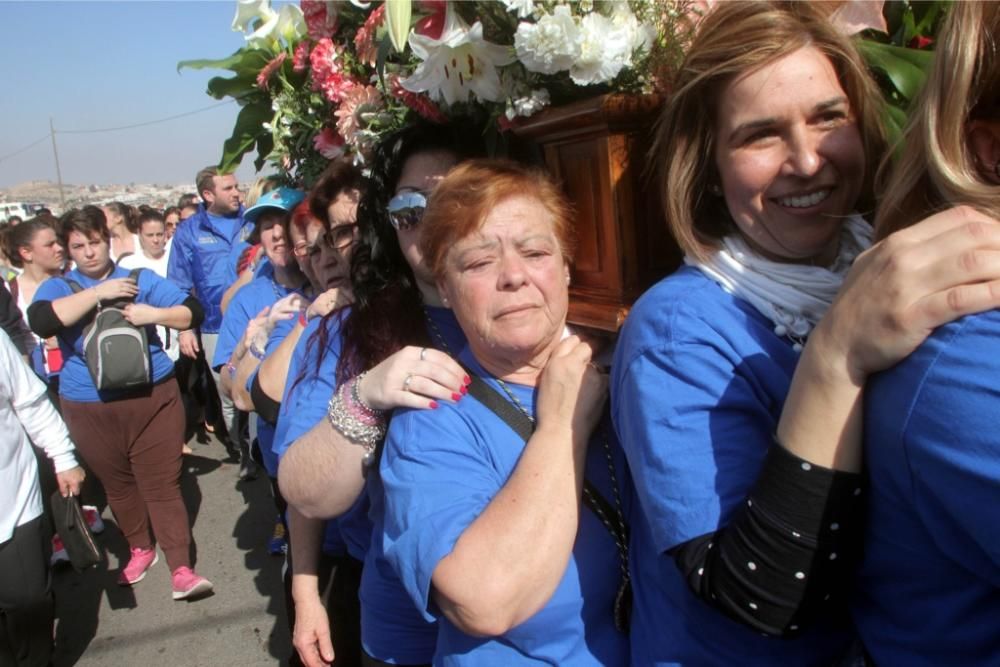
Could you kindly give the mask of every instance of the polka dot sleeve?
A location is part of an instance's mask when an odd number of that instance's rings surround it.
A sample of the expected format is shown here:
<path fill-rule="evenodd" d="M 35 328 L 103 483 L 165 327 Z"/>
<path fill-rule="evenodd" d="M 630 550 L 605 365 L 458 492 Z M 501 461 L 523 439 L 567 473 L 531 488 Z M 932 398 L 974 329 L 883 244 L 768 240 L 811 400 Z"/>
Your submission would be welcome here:
<path fill-rule="evenodd" d="M 728 525 L 680 545 L 670 551 L 694 593 L 732 618 L 770 636 L 794 636 L 815 617 L 826 615 L 847 588 L 860 555 L 862 535 L 863 475 L 824 468 L 798 458 L 779 445 L 771 447 L 754 488 Z"/>

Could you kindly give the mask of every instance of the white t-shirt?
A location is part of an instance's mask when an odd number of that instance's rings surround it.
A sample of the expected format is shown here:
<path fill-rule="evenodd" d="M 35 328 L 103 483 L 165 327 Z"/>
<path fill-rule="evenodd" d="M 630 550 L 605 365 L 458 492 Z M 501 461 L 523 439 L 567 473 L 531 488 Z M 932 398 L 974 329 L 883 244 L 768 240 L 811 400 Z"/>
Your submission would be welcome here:
<path fill-rule="evenodd" d="M 74 449 L 64 422 L 47 397 L 45 386 L 26 364 L 5 332 L 0 329 L 0 545 L 10 539 L 16 527 L 31 521 L 42 514 L 43 509 L 36 462 L 31 442 L 42 448 L 54 464 L 56 472 L 63 472 L 77 466 Z"/>

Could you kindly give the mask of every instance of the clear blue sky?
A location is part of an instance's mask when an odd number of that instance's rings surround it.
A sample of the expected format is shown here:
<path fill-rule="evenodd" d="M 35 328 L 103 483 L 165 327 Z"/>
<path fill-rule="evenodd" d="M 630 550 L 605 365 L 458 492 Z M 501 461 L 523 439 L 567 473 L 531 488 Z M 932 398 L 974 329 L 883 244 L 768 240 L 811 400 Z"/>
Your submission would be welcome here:
<path fill-rule="evenodd" d="M 178 60 L 225 57 L 245 44 L 241 34 L 230 30 L 236 2 L 219 0 L 182 1 L 56 2 L 41 1 L 13 2 L 0 0 L 0 24 L 4 29 L 0 76 L 0 159 L 49 134 L 49 116 L 55 125 L 63 182 L 73 184 L 108 183 L 179 183 L 192 181 L 199 168 L 219 161 L 223 141 L 228 137 L 239 108 L 232 103 L 180 119 L 139 128 L 95 134 L 60 134 L 64 130 L 90 130 L 134 124 L 192 111 L 218 103 L 204 92 L 209 77 L 229 74 L 218 70 L 176 70 Z M 31 180 L 57 180 L 51 141 L 46 140 L 13 157 L 0 160 L 0 188 Z M 253 177 L 252 159 L 248 156 L 237 173 L 242 182 Z"/>

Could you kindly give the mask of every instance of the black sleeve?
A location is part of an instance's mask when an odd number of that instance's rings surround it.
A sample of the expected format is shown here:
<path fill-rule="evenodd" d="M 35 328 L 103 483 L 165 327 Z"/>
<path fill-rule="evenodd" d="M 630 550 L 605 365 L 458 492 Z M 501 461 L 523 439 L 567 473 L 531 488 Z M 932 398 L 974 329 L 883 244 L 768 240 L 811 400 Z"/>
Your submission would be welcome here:
<path fill-rule="evenodd" d="M 28 356 L 35 345 L 35 341 L 24 322 L 21 312 L 3 280 L 0 280 L 0 315 L 0 326 L 8 335 L 20 354 Z"/>
<path fill-rule="evenodd" d="M 281 403 L 268 396 L 260 385 L 259 377 L 259 373 L 255 375 L 251 384 L 250 393 L 255 412 L 263 419 L 272 425 L 276 425 Z"/>
<path fill-rule="evenodd" d="M 769 452 L 755 487 L 727 525 L 716 532 L 696 538 L 669 550 L 694 593 L 732 618 L 770 636 L 792 636 L 827 609 L 842 602 L 836 597 L 846 591 L 860 555 L 863 534 L 862 475 L 823 468 L 798 458 L 776 443 Z"/>
<path fill-rule="evenodd" d="M 189 309 L 192 315 L 192 319 L 188 329 L 195 329 L 204 321 L 204 311 L 199 301 L 194 296 L 189 296 L 181 304 Z"/>
<path fill-rule="evenodd" d="M 34 333 L 43 338 L 47 338 L 56 335 L 65 327 L 59 319 L 54 310 L 51 301 L 44 300 L 34 302 L 28 307 L 27 312 L 28 322 L 31 329 Z"/>

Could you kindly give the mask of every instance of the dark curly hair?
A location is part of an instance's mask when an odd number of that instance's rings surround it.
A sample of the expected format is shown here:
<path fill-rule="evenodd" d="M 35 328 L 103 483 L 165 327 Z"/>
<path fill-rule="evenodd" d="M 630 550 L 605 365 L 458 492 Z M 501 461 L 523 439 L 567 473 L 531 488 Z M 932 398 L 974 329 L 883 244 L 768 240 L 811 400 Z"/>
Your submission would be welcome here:
<path fill-rule="evenodd" d="M 469 123 L 453 122 L 446 126 L 420 121 L 385 136 L 374 150 L 370 161 L 371 169 L 358 210 L 360 237 L 351 257 L 351 279 L 355 302 L 347 313 L 335 311 L 327 316 L 307 345 L 318 345 L 318 368 L 327 349 L 330 327 L 326 320 L 332 317 L 341 318 L 342 351 L 336 368 L 338 384 L 376 365 L 406 345 L 430 345 L 422 298 L 416 279 L 400 248 L 396 232 L 389 221 L 386 207 L 395 190 L 407 160 L 417 154 L 431 152 L 449 152 L 459 160 L 485 156 L 486 142 L 481 131 Z"/>

